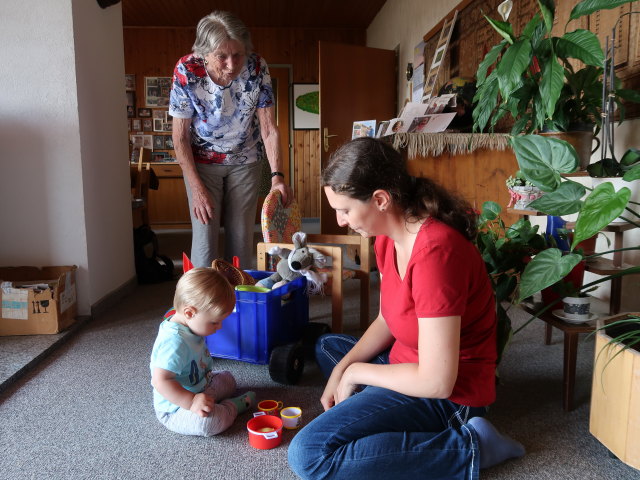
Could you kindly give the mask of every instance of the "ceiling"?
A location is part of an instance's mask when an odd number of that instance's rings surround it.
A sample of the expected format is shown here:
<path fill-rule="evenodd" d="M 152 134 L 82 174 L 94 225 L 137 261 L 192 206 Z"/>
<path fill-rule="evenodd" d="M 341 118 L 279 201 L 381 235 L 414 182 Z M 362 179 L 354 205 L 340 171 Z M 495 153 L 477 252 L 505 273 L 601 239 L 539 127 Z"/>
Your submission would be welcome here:
<path fill-rule="evenodd" d="M 249 27 L 282 27 L 321 28 L 367 28 L 387 0 L 122 0 L 123 26 L 128 27 L 195 27 L 200 18 L 215 10 L 227 10 L 236 14 Z"/>

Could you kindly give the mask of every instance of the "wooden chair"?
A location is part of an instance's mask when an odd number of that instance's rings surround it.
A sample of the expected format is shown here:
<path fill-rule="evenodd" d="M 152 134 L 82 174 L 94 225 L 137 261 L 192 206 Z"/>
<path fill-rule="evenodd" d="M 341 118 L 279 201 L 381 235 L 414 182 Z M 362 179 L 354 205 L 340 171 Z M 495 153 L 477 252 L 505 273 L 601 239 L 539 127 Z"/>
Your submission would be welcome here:
<path fill-rule="evenodd" d="M 343 281 L 352 276 L 360 281 L 360 329 L 365 330 L 369 323 L 370 279 L 371 261 L 371 240 L 357 235 L 307 234 L 307 243 L 329 258 L 333 262 L 328 272 L 331 279 L 332 331 L 340 334 L 343 330 Z M 292 249 L 291 235 L 302 228 L 298 207 L 295 201 L 285 210 L 280 201 L 280 193 L 276 191 L 270 193 L 265 200 L 262 211 L 262 229 L 266 241 L 257 244 L 257 270 L 267 270 L 268 254 L 269 249 L 275 246 Z M 344 270 L 344 256 L 348 247 L 354 247 L 359 251 L 360 263 L 354 270 Z"/>
<path fill-rule="evenodd" d="M 132 196 L 132 208 L 134 228 L 142 225 L 149 224 L 148 202 L 151 173 L 150 165 L 149 161 L 151 157 L 151 150 L 141 147 L 137 165 L 131 165 L 130 169 Z"/>

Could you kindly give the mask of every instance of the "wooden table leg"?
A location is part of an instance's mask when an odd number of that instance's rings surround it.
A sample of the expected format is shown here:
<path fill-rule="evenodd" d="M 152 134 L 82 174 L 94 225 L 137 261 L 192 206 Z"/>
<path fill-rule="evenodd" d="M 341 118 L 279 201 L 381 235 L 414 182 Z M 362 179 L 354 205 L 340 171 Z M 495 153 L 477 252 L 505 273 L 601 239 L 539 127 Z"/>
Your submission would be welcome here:
<path fill-rule="evenodd" d="M 545 323 L 545 343 L 546 345 L 550 345 L 551 344 L 552 336 L 552 325 Z"/>
<path fill-rule="evenodd" d="M 563 407 L 565 411 L 571 411 L 573 407 L 574 388 L 575 384 L 576 366 L 578 339 L 578 333 L 572 332 L 566 332 L 564 333 L 563 386 Z"/>

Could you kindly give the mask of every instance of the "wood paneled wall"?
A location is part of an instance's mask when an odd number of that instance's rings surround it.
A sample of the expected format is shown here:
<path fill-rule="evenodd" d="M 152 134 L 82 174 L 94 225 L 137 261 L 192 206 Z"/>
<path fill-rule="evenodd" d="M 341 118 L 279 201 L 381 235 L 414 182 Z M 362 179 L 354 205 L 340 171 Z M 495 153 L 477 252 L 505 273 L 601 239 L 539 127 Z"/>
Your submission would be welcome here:
<path fill-rule="evenodd" d="M 318 44 L 319 40 L 358 45 L 365 45 L 367 32 L 363 29 L 344 29 L 251 28 L 254 50 L 266 59 L 269 64 L 292 65 L 293 83 L 317 83 L 319 76 L 318 53 Z M 144 28 L 124 27 L 123 32 L 125 56 L 125 73 L 136 75 L 136 99 L 137 107 L 144 107 L 144 76 L 171 76 L 177 60 L 191 51 L 195 36 L 195 28 Z M 293 175 L 290 182 L 301 207 L 303 217 L 320 217 L 319 198 L 319 177 L 320 167 L 318 130 L 293 131 L 290 141 L 293 147 Z"/>

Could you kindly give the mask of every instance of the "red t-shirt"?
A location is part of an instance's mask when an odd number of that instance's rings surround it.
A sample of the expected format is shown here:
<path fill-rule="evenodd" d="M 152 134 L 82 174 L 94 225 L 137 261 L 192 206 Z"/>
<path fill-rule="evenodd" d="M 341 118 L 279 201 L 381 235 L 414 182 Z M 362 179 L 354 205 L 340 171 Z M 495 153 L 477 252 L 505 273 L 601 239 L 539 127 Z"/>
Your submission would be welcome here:
<path fill-rule="evenodd" d="M 400 279 L 397 269 L 394 242 L 386 236 L 377 236 L 375 246 L 377 264 L 382 275 L 381 292 L 381 311 L 395 340 L 390 353 L 390 363 L 418 363 L 418 318 L 461 316 L 461 332 L 458 376 L 450 400 L 463 405 L 476 407 L 490 405 L 495 399 L 495 372 L 497 356 L 495 299 L 485 265 L 475 245 L 454 229 L 436 220 L 428 220 L 421 228 L 415 241 L 404 279 Z"/>

